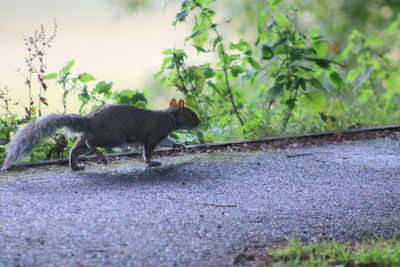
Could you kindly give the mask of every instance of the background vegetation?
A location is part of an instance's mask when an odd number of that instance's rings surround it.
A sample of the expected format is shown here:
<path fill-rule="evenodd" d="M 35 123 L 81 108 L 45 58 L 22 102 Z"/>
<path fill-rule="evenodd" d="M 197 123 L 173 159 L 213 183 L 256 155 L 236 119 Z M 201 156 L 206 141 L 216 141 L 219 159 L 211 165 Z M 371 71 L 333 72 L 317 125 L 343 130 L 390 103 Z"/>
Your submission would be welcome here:
<path fill-rule="evenodd" d="M 201 143 L 225 140 L 256 138 L 287 133 L 301 133 L 398 123 L 400 118 L 398 109 L 400 102 L 399 85 L 400 51 L 400 19 L 397 14 L 400 8 L 400 2 L 393 0 L 376 0 L 366 3 L 362 0 L 328 2 L 321 0 L 297 1 L 270 0 L 244 1 L 184 0 L 171 26 L 178 27 L 183 23 L 191 26 L 193 32 L 185 39 L 186 45 L 182 47 L 166 47 L 164 53 L 165 57 L 155 77 L 164 89 L 178 91 L 190 107 L 200 115 L 203 124 L 195 131 L 188 134 L 179 133 L 173 137 L 189 143 Z M 8 88 L 0 85 L 0 96 L 2 112 L 0 135 L 1 147 L 0 156 L 4 157 L 5 148 L 16 129 L 22 124 L 42 116 L 42 106 L 59 100 L 65 113 L 68 102 L 77 100 L 81 103 L 78 112 L 83 114 L 99 106 L 109 103 L 126 103 L 148 108 L 146 97 L 150 92 L 141 93 L 131 90 L 114 90 L 112 82 L 99 80 L 88 72 L 74 73 L 74 65 L 80 63 L 71 60 L 57 71 L 48 71 L 45 64 L 46 54 L 57 34 L 57 22 L 53 32 L 47 36 L 42 26 L 32 36 L 24 37 L 27 53 L 25 57 L 26 66 L 19 70 L 26 85 L 29 104 L 25 109 L 25 115 L 20 117 L 10 112 L 10 106 L 16 104 L 8 95 Z M 56 136 L 50 145 L 46 143 L 36 149 L 30 160 L 63 156 L 71 145 L 63 136 Z M 160 3 L 152 1 L 114 0 L 116 4 L 126 6 L 138 13 L 141 7 Z M 47 99 L 46 92 L 48 83 L 56 83 L 61 95 L 60 99 Z"/>

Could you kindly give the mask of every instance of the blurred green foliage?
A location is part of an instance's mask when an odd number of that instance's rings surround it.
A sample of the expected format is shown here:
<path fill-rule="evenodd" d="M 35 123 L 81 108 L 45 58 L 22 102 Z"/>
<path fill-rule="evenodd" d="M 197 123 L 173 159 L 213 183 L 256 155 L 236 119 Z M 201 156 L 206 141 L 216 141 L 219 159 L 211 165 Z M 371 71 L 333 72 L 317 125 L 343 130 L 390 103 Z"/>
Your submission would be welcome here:
<path fill-rule="evenodd" d="M 165 57 L 160 70 L 156 75 L 165 87 L 178 90 L 184 95 L 189 106 L 193 108 L 201 115 L 202 123 L 197 134 L 199 142 L 250 138 L 254 138 L 285 133 L 296 133 L 359 127 L 399 122 L 398 102 L 399 92 L 397 85 L 399 62 L 395 55 L 399 39 L 399 20 L 395 20 L 379 35 L 370 36 L 356 30 L 347 36 L 347 41 L 341 48 L 327 39 L 318 28 L 305 28 L 301 22 L 302 16 L 298 8 L 286 8 L 283 0 L 257 1 L 257 7 L 252 15 L 253 23 L 248 23 L 246 32 L 255 33 L 252 38 L 245 38 L 249 34 L 237 35 L 237 41 L 230 41 L 222 33 L 229 32 L 236 27 L 235 19 L 223 18 L 217 11 L 217 4 L 210 0 L 188 0 L 182 2 L 181 10 L 177 14 L 173 26 L 185 21 L 192 25 L 192 34 L 185 39 L 199 55 L 207 54 L 209 60 L 193 65 L 189 64 L 187 45 L 185 50 L 176 48 L 164 50 Z"/>
<path fill-rule="evenodd" d="M 327 2 L 320 0 L 296 1 L 282 0 L 234 1 L 197 0 L 183 0 L 172 24 L 178 28 L 183 22 L 191 27 L 191 34 L 185 38 L 186 45 L 182 48 L 166 48 L 160 70 L 155 76 L 166 89 L 176 90 L 185 98 L 187 105 L 199 114 L 202 122 L 199 128 L 189 134 L 177 133 L 173 137 L 190 143 L 257 138 L 273 135 L 331 130 L 400 123 L 400 18 L 396 17 L 399 6 L 396 1 L 383 0 L 367 1 L 358 0 Z M 100 106 L 111 103 L 121 103 L 147 107 L 146 92 L 130 90 L 113 90 L 113 82 L 99 81 L 89 73 L 72 73 L 75 61 L 71 60 L 58 71 L 42 76 L 40 81 L 44 88 L 47 82 L 54 81 L 62 92 L 61 102 L 66 113 L 69 98 L 77 98 L 81 104 L 78 112 L 85 113 Z M 0 156 L 4 156 L 4 147 L 18 126 L 28 120 L 9 113 L 10 99 L 2 92 L 0 99 L 3 103 L 0 107 L 3 112 L 0 135 L 1 145 Z M 55 136 L 52 147 L 47 144 L 34 150 L 31 159 L 50 158 L 62 155 L 72 144 L 60 136 Z M 144 0 L 125 2 L 132 8 L 155 3 Z M 34 120 L 34 109 L 29 109 L 28 118 Z M 43 96 L 40 101 L 51 101 Z"/>
<path fill-rule="evenodd" d="M 340 44 L 344 44 L 348 36 L 354 29 L 368 35 L 375 35 L 390 25 L 393 20 L 399 18 L 400 5 L 400 1 L 396 0 L 339 0 L 335 1 L 317 0 L 281 0 L 274 3 L 279 4 L 286 8 L 291 7 L 297 7 L 301 12 L 300 16 L 304 18 L 304 22 L 308 28 L 316 27 L 321 28 L 323 33 L 328 39 Z M 258 6 L 261 0 L 218 0 L 219 8 L 224 8 L 224 12 L 228 12 L 226 16 L 235 18 L 237 29 L 243 33 L 248 33 L 247 30 L 256 22 L 257 17 L 253 15 L 258 13 Z M 172 2 L 184 2 L 181 0 L 170 0 L 163 2 L 152 0 L 109 0 L 116 4 L 134 12 L 141 7 L 153 8 L 159 5 L 165 5 Z"/>

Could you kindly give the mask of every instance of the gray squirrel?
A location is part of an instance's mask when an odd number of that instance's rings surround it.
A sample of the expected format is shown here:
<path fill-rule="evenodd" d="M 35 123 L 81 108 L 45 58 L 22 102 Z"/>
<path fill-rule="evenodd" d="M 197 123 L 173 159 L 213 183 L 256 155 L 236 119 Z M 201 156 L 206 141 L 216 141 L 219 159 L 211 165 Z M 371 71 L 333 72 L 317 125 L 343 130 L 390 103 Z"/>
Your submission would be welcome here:
<path fill-rule="evenodd" d="M 170 147 L 184 147 L 184 145 L 172 141 L 168 136 L 172 131 L 179 130 L 190 130 L 195 128 L 199 125 L 200 121 L 197 115 L 191 110 L 185 107 L 184 101 L 172 99 L 169 108 L 164 110 L 151 110 L 139 108 L 131 105 L 121 104 L 114 104 L 101 107 L 83 116 L 76 114 L 52 114 L 42 117 L 35 121 L 27 124 L 17 131 L 15 136 L 9 144 L 6 157 L 1 170 L 6 170 L 15 164 L 35 146 L 42 138 L 54 135 L 57 129 L 64 128 L 78 135 L 78 138 L 70 152 L 69 159 L 69 164 L 72 170 L 80 170 L 84 167 L 78 166 L 77 161 L 79 156 L 90 151 L 103 163 L 107 163 L 106 157 L 96 147 L 108 148 L 117 147 L 134 144 L 144 144 L 144 159 L 148 166 L 158 166 L 162 163 L 151 160 L 151 156 L 156 146 L 158 145 Z"/>

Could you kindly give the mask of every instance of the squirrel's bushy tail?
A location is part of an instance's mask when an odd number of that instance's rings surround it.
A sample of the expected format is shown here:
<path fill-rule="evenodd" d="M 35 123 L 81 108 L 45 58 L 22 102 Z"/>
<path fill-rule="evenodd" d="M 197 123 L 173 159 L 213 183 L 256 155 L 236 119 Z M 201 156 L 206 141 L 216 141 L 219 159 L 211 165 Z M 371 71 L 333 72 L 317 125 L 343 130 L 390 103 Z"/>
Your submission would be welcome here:
<path fill-rule="evenodd" d="M 17 162 L 25 155 L 39 142 L 41 138 L 53 136 L 57 129 L 66 128 L 73 132 L 88 132 L 88 121 L 89 119 L 77 114 L 52 114 L 40 118 L 33 122 L 28 123 L 17 131 L 15 136 L 10 143 L 7 150 L 7 154 L 1 170 L 6 170 Z"/>

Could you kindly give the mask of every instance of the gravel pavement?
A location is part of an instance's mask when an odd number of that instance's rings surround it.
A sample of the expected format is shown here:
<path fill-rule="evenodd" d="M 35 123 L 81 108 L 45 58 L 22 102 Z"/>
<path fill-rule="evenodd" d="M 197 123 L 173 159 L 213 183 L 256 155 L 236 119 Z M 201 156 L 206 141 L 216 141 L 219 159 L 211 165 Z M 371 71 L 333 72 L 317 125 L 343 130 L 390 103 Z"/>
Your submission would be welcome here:
<path fill-rule="evenodd" d="M 373 140 L 247 153 L 214 153 L 162 158 L 163 166 L 155 168 L 146 168 L 141 160 L 129 160 L 112 163 L 106 166 L 92 163 L 83 171 L 73 172 L 64 166 L 40 167 L 0 174 L 0 266 L 234 266 L 233 259 L 247 246 L 294 236 L 305 240 L 361 238 L 376 233 L 389 235 L 400 230 L 400 142 L 389 139 Z"/>

